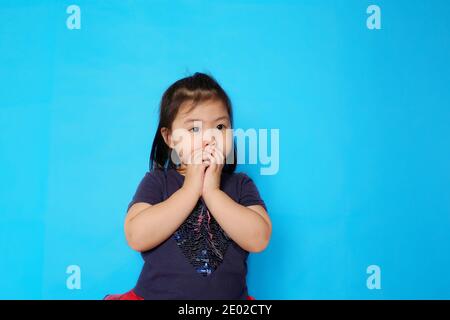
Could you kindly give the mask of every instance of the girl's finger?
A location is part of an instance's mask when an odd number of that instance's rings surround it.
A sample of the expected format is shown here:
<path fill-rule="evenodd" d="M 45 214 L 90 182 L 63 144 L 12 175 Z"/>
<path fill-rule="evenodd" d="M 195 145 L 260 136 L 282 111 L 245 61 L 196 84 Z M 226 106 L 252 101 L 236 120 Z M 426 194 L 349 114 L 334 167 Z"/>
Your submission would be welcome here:
<path fill-rule="evenodd" d="M 208 146 L 205 150 L 206 153 L 207 151 L 207 154 L 214 156 L 213 149 L 212 147 Z"/>
<path fill-rule="evenodd" d="M 207 155 L 209 160 L 212 162 L 210 163 L 215 163 L 216 161 L 216 160 L 213 154 L 208 153 Z"/>
<path fill-rule="evenodd" d="M 215 148 L 214 147 L 213 154 L 216 159 L 217 164 L 224 164 L 224 157 L 222 153 L 219 149 Z"/>
<path fill-rule="evenodd" d="M 204 154 L 202 158 L 202 161 L 203 165 L 207 167 L 210 166 L 211 163 L 209 158 L 208 158 L 206 154 Z"/>
<path fill-rule="evenodd" d="M 208 158 L 210 162 L 210 165 L 211 169 L 215 169 L 216 167 L 216 160 L 213 155 L 209 154 L 208 153 Z"/>

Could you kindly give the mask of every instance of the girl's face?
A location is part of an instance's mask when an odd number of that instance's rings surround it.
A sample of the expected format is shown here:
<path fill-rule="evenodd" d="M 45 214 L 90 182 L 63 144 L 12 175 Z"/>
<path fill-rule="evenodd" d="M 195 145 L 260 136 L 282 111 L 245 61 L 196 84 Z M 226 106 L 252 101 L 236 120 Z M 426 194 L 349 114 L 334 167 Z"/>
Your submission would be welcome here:
<path fill-rule="evenodd" d="M 230 119 L 226 108 L 220 100 L 209 100 L 198 104 L 193 108 L 188 104 L 183 104 L 180 109 L 174 121 L 173 121 L 171 130 L 162 127 L 161 132 L 168 146 L 174 150 L 183 164 L 192 163 L 193 152 L 199 150 L 207 152 L 209 148 L 216 147 L 223 155 L 225 160 L 232 150 L 233 137 Z M 176 160 L 172 154 L 172 161 Z M 206 155 L 203 160 L 207 159 Z"/>

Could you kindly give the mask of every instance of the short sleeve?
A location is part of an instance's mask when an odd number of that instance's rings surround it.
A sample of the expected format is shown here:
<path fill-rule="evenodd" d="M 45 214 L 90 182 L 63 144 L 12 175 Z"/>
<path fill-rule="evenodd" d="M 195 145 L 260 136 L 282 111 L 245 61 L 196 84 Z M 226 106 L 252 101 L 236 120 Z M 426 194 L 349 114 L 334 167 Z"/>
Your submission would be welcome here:
<path fill-rule="evenodd" d="M 240 186 L 241 186 L 239 196 L 239 203 L 244 206 L 259 205 L 263 206 L 267 212 L 267 208 L 262 198 L 261 198 L 258 190 L 252 179 L 244 173 L 241 173 L 241 177 Z"/>
<path fill-rule="evenodd" d="M 144 177 L 142 178 L 132 199 L 128 206 L 127 212 L 133 204 L 140 202 L 144 202 L 153 205 L 163 201 L 163 184 L 159 170 L 153 170 L 146 173 Z"/>

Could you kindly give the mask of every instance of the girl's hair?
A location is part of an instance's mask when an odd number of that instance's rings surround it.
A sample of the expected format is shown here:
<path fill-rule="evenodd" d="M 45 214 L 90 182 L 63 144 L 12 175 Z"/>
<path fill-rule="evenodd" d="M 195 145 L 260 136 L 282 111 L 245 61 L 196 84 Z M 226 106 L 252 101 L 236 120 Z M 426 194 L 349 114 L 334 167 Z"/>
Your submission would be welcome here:
<path fill-rule="evenodd" d="M 166 127 L 172 129 L 172 124 L 182 104 L 186 102 L 192 102 L 190 110 L 200 103 L 213 99 L 221 101 L 226 108 L 230 119 L 231 127 L 233 127 L 232 106 L 231 102 L 227 94 L 212 76 L 202 73 L 197 72 L 191 76 L 180 79 L 171 85 L 164 93 L 160 103 L 159 118 L 159 122 L 152 146 L 150 157 L 150 170 L 176 167 L 171 158 L 171 149 L 165 142 L 161 133 L 161 128 Z M 234 146 L 234 156 L 233 163 L 226 163 L 222 171 L 230 173 L 234 172 L 236 168 L 237 157 L 235 143 Z"/>

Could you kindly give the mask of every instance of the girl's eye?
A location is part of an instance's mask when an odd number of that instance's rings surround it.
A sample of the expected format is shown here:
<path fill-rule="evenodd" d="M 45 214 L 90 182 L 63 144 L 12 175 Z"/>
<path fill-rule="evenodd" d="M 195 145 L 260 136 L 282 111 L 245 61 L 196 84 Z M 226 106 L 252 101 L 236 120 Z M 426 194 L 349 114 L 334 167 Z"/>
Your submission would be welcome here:
<path fill-rule="evenodd" d="M 199 127 L 194 127 L 189 130 L 189 131 L 194 132 L 199 132 Z"/>
<path fill-rule="evenodd" d="M 221 130 L 225 129 L 225 125 L 221 124 L 220 123 L 217 127 L 217 129 Z"/>

